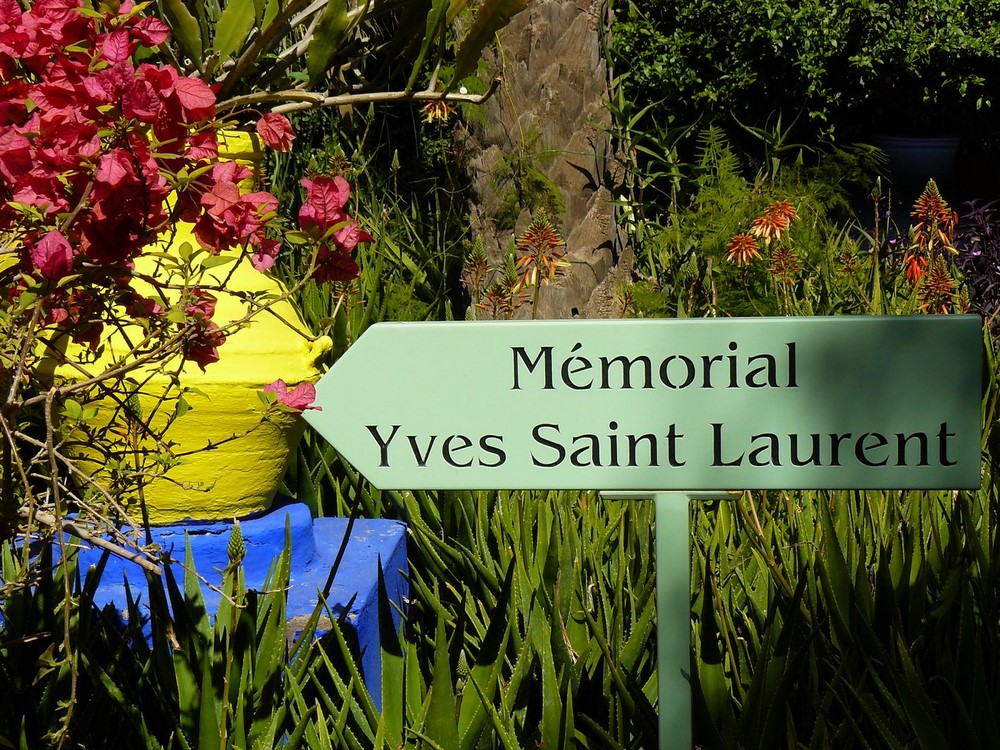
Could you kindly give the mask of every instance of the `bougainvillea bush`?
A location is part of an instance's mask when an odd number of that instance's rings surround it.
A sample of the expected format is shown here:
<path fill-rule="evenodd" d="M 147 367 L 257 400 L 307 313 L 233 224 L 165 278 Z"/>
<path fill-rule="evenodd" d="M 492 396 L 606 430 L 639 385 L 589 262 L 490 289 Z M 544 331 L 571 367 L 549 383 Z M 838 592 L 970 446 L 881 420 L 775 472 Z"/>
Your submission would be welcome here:
<path fill-rule="evenodd" d="M 229 122 L 217 117 L 215 92 L 210 84 L 155 61 L 154 49 L 168 40 L 168 26 L 128 0 L 112 11 L 96 11 L 76 0 L 39 0 L 25 12 L 16 0 L 0 0 L 0 373 L 2 449 L 0 456 L 0 534 L 5 539 L 48 533 L 68 526 L 84 536 L 130 524 L 122 499 L 150 480 L 144 473 L 168 471 L 173 460 L 165 433 L 182 410 L 178 399 L 164 425 L 155 427 L 132 398 L 136 381 L 154 372 L 176 375 L 186 361 L 206 369 L 225 354 L 226 336 L 294 291 L 248 302 L 246 316 L 232 324 L 214 322 L 216 297 L 225 287 L 226 275 L 210 277 L 206 271 L 241 260 L 266 273 L 286 244 L 307 255 L 304 277 L 332 283 L 349 281 L 359 273 L 351 252 L 357 244 L 371 239 L 345 211 L 351 188 L 342 177 L 315 175 L 301 181 L 306 193 L 297 228 L 278 227 L 278 201 L 271 193 L 245 188 L 253 173 L 245 165 L 219 157 L 220 145 L 238 113 L 228 112 Z M 121 419 L 89 433 L 94 441 L 121 445 L 128 433 L 139 434 L 156 460 L 108 485 L 82 472 L 60 442 L 60 425 L 94 419 L 93 397 L 116 401 Z M 312 386 L 276 383 L 261 394 L 269 409 L 300 410 L 308 406 Z M 295 134 L 284 116 L 253 114 L 259 139 L 272 148 L 288 150 Z M 168 260 L 170 245 L 182 223 L 192 225 L 197 247 L 185 242 Z M 104 346 L 111 335 L 129 343 L 109 357 Z M 51 379 L 57 366 L 75 368 L 72 380 Z M 173 271 L 158 275 L 157 265 Z"/>

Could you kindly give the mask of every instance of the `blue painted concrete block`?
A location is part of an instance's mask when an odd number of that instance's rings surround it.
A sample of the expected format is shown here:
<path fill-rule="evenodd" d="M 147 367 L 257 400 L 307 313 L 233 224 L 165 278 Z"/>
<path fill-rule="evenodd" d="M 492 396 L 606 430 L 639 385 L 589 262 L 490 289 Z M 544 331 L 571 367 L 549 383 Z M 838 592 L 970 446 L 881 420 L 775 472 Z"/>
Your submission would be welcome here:
<path fill-rule="evenodd" d="M 400 613 L 408 597 L 405 523 L 379 519 L 356 519 L 327 602 L 336 618 L 354 597 L 345 621 L 355 630 L 358 665 L 376 707 L 381 707 L 381 659 L 377 602 L 377 566 L 380 559 L 397 631 Z M 319 593 L 324 587 L 348 527 L 348 518 L 313 518 L 305 504 L 292 503 L 274 508 L 261 516 L 239 520 L 246 548 L 244 575 L 248 589 L 261 589 L 272 564 L 283 549 L 287 519 L 292 543 L 287 613 L 290 631 L 303 626 L 316 607 Z M 190 522 L 153 528 L 153 541 L 169 551 L 174 559 L 184 560 L 186 536 L 190 543 L 197 573 L 213 585 L 222 588 L 222 573 L 228 563 L 227 547 L 233 522 Z M 126 609 L 123 582 L 127 581 L 133 598 L 140 598 L 140 610 L 147 602 L 145 578 L 132 564 L 111 555 L 93 601 L 101 609 L 109 604 L 122 613 Z M 83 547 L 78 560 L 82 572 L 99 560 L 101 550 Z M 216 612 L 221 595 L 205 586 L 201 587 L 208 612 Z M 183 586 L 183 570 L 178 567 L 174 575 Z M 345 633 L 352 646 L 355 638 Z"/>

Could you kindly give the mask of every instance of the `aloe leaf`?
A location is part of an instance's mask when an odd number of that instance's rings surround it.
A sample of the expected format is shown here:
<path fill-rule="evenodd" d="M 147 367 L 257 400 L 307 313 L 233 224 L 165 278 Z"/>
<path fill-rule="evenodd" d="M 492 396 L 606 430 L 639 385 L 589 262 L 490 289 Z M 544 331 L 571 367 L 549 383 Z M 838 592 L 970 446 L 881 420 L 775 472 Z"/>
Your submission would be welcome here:
<path fill-rule="evenodd" d="M 853 712 L 863 718 L 866 726 L 875 729 L 876 736 L 866 738 L 865 742 L 878 740 L 877 746 L 888 748 L 892 750 L 904 750 L 904 746 L 891 727 L 892 721 L 875 699 L 872 694 L 862 690 L 852 684 L 851 680 L 844 680 L 844 688 L 853 695 L 858 705 L 844 705 L 845 713 L 849 714 Z M 879 686 L 883 691 L 885 686 Z"/>
<path fill-rule="evenodd" d="M 358 722 L 364 729 L 369 730 L 378 725 L 378 714 L 370 696 L 364 688 L 364 682 L 356 664 L 355 659 L 348 645 L 339 622 L 332 620 L 330 631 L 342 661 L 346 665 L 348 677 L 356 687 L 353 700 L 349 700 L 352 710 Z M 344 694 L 344 684 L 337 671 L 324 649 L 319 649 L 319 656 L 328 673 Z M 349 604 L 345 609 L 345 614 L 351 608 Z"/>
<path fill-rule="evenodd" d="M 609 750 L 627 750 L 624 746 L 608 733 L 606 728 L 585 714 L 580 714 L 581 723 L 585 725 L 590 733 L 598 738 L 599 744 L 595 746 Z"/>
<path fill-rule="evenodd" d="M 379 555 L 377 568 L 378 614 L 381 655 L 382 721 L 379 730 L 391 747 L 398 747 L 403 734 L 404 716 L 404 660 L 391 611 L 391 606 L 382 569 L 381 557 Z"/>
<path fill-rule="evenodd" d="M 285 590 L 288 584 L 290 552 L 289 528 L 286 521 L 286 539 L 284 549 L 272 566 L 264 582 L 263 591 L 259 597 L 258 621 L 259 625 L 254 673 L 253 687 L 255 694 L 263 694 L 268 688 L 277 691 L 276 682 L 280 684 L 281 668 L 286 659 L 287 648 Z"/>
<path fill-rule="evenodd" d="M 183 622 L 192 629 L 188 632 L 192 636 L 197 635 L 200 639 L 199 643 L 207 648 L 211 641 L 212 626 L 203 596 L 200 582 L 197 575 L 189 538 L 185 535 L 185 555 L 183 601 L 178 612 L 178 601 L 173 601 L 175 622 Z M 176 598 L 179 593 L 174 585 L 170 590 L 172 600 Z"/>
<path fill-rule="evenodd" d="M 350 23 L 346 0 L 329 0 L 307 48 L 306 63 L 311 85 L 315 84 L 327 71 L 332 64 L 336 54 L 345 40 Z"/>
<path fill-rule="evenodd" d="M 306 505 L 314 516 L 318 517 L 322 516 L 321 481 L 312 477 L 309 467 L 308 459 L 301 445 L 296 452 L 296 469 L 297 475 L 293 493 L 298 501 Z M 329 467 L 320 459 L 320 468 L 325 469 L 325 476 L 330 477 Z"/>
<path fill-rule="evenodd" d="M 337 716 L 334 726 L 335 735 L 340 739 L 342 745 L 356 738 L 349 731 L 347 727 L 347 723 L 350 716 L 350 707 L 351 701 L 347 699 L 343 701 L 343 705 Z M 354 688 L 353 682 L 347 686 L 346 692 L 348 696 L 353 692 Z"/>
<path fill-rule="evenodd" d="M 183 595 L 174 577 L 172 566 L 165 566 L 164 576 L 173 614 L 172 624 L 163 601 L 163 622 L 165 631 L 172 631 L 176 644 L 165 644 L 165 653 L 172 653 L 173 671 L 176 683 L 181 730 L 189 737 L 197 737 L 199 733 L 199 721 L 202 697 L 201 693 L 204 664 L 209 662 L 210 641 L 208 619 L 198 582 L 193 573 L 193 562 L 189 542 L 186 553 L 185 589 Z"/>
<path fill-rule="evenodd" d="M 509 564 L 499 597 L 494 608 L 488 629 L 481 643 L 478 656 L 470 671 L 470 679 L 476 683 L 476 693 L 463 695 L 458 722 L 461 739 L 460 747 L 464 750 L 470 750 L 477 746 L 494 699 L 496 689 L 500 682 L 507 646 L 514 619 L 507 616 L 513 586 L 514 566 Z"/>
<path fill-rule="evenodd" d="M 655 737 L 658 733 L 656 717 L 643 692 L 634 682 L 629 675 L 622 670 L 619 660 L 615 658 L 603 633 L 593 615 L 586 608 L 583 613 L 605 658 L 606 667 L 610 673 L 612 685 L 625 713 L 632 717 L 641 735 L 647 737 Z"/>
<path fill-rule="evenodd" d="M 853 577 L 849 571 L 837 536 L 834 530 L 828 504 L 824 499 L 818 499 L 822 509 L 820 514 L 823 534 L 822 554 L 817 560 L 817 569 L 838 639 L 844 644 L 849 644 L 853 638 L 850 625 L 853 606 Z"/>
<path fill-rule="evenodd" d="M 505 721 L 503 717 L 493 704 L 491 697 L 487 696 L 487 688 L 482 687 L 474 674 L 469 677 L 471 683 L 480 703 L 485 709 L 488 714 L 496 734 L 505 750 L 518 750 L 519 746 L 516 740 L 514 730 L 509 721 Z M 470 696 L 465 696 L 462 701 L 468 700 Z"/>
<path fill-rule="evenodd" d="M 906 646 L 901 637 L 897 636 L 897 655 L 902 674 L 897 676 L 900 700 L 909 719 L 915 735 L 922 750 L 948 750 L 949 745 L 935 719 L 936 715 L 929 697 L 908 653 Z"/>
<path fill-rule="evenodd" d="M 404 640 L 401 644 L 404 651 L 403 656 L 403 684 L 400 689 L 405 703 L 401 708 L 405 721 L 411 723 L 415 721 L 420 712 L 423 701 L 426 696 L 426 687 L 423 680 L 418 659 L 417 647 L 412 643 Z"/>
<path fill-rule="evenodd" d="M 484 47 L 491 42 L 497 32 L 508 24 L 511 18 L 526 8 L 529 0 L 486 0 L 480 7 L 469 31 L 461 42 L 456 59 L 454 76 L 450 85 L 455 85 L 475 70 Z"/>
<path fill-rule="evenodd" d="M 422 42 L 405 89 L 407 92 L 411 91 L 417 79 L 421 73 L 431 45 L 440 37 L 447 19 L 447 11 L 449 7 L 450 0 L 432 0 L 431 7 L 426 19 L 426 26 Z"/>
<path fill-rule="evenodd" d="M 782 624 L 778 625 L 778 602 L 777 598 L 764 627 L 764 642 L 743 710 L 743 724 L 748 718 L 753 729 L 749 735 L 761 750 L 777 746 L 787 718 L 786 708 L 789 696 L 802 670 L 802 662 L 809 645 L 789 655 L 791 641 L 795 636 L 799 624 L 794 615 L 798 610 L 801 598 L 806 586 L 806 580 L 804 576 L 798 584 L 795 594 L 784 609 L 789 615 Z"/>
<path fill-rule="evenodd" d="M 542 704 L 541 733 L 542 744 L 546 747 L 560 747 L 559 741 L 562 724 L 562 714 L 565 709 L 560 692 L 560 682 L 556 673 L 551 646 L 551 628 L 543 612 L 537 608 L 531 612 L 529 625 L 536 655 L 540 663 L 541 671 Z"/>
<path fill-rule="evenodd" d="M 291 749 L 301 747 L 303 738 L 307 730 L 313 726 L 313 717 L 318 711 L 318 706 L 314 704 L 309 706 L 305 713 L 301 715 L 296 723 L 295 727 L 282 746 Z"/>
<path fill-rule="evenodd" d="M 131 696 L 127 697 L 120 686 L 113 680 L 104 667 L 96 662 L 85 649 L 81 648 L 79 654 L 80 662 L 83 667 L 83 672 L 91 678 L 96 685 L 100 685 L 117 710 L 121 711 L 130 722 L 137 733 L 148 734 L 143 715 Z"/>
<path fill-rule="evenodd" d="M 213 685 L 211 657 L 207 649 L 203 654 L 200 665 L 200 699 L 197 712 L 198 720 L 198 727 L 199 747 L 204 748 L 211 747 L 219 743 L 221 728 L 220 706 Z"/>
<path fill-rule="evenodd" d="M 235 707 L 232 710 L 232 726 L 228 734 L 228 741 L 231 746 L 242 748 L 249 747 L 246 720 L 249 706 L 253 705 L 253 694 L 249 687 L 252 676 L 252 669 L 250 665 L 246 664 L 241 674 L 238 685 L 239 692 Z"/>
<path fill-rule="evenodd" d="M 450 663 L 444 617 L 439 614 L 437 621 L 433 675 L 430 691 L 430 701 L 426 724 L 426 737 L 443 748 L 458 748 L 460 745 L 456 715 Z"/>
<path fill-rule="evenodd" d="M 714 726 L 720 734 L 725 734 L 727 730 L 735 731 L 736 723 L 730 698 L 728 681 L 726 675 L 722 648 L 720 648 L 720 627 L 717 619 L 726 615 L 725 608 L 716 608 L 712 597 L 706 595 L 701 608 L 699 621 L 695 623 L 696 672 L 697 678 L 695 685 Z M 716 584 L 711 569 L 707 569 L 705 587 L 714 590 Z M 740 682 L 736 678 L 734 682 L 738 686 Z"/>
<path fill-rule="evenodd" d="M 319 649 L 319 659 L 325 673 L 321 678 L 314 673 L 313 686 L 327 711 L 332 715 L 337 714 L 338 710 L 346 707 L 353 724 L 363 735 L 367 746 L 374 740 L 373 728 L 378 726 L 379 719 L 373 703 L 344 640 L 340 624 L 334 619 L 331 630 L 336 636 L 342 656 L 351 660 L 348 665 L 349 682 L 345 683 L 324 649 Z M 344 745 L 352 750 L 361 750 L 362 745 L 346 725 L 343 731 Z M 327 689 L 331 681 L 335 689 L 337 701 L 333 700 Z"/>
<path fill-rule="evenodd" d="M 201 70 L 203 65 L 203 43 L 198 22 L 187 8 L 182 0 L 160 0 L 160 7 L 162 16 L 168 24 L 183 53 Z"/>
<path fill-rule="evenodd" d="M 952 746 L 960 747 L 964 750 L 980 750 L 982 746 L 979 735 L 960 693 L 952 682 L 941 678 L 941 681 L 945 686 L 951 699 L 951 725 L 955 729 L 949 733 L 952 740 Z"/>
<path fill-rule="evenodd" d="M 338 743 L 334 743 L 335 732 L 331 735 L 329 723 L 321 710 L 317 712 L 318 719 L 317 723 L 318 729 L 318 741 L 314 747 L 318 750 L 332 750 L 344 747 L 349 741 L 343 736 L 337 736 Z M 376 744 L 375 748 L 381 748 L 381 744 Z M 334 723 L 334 729 L 336 730 L 336 723 Z"/>
<path fill-rule="evenodd" d="M 849 717 L 853 713 L 864 719 L 865 726 L 873 729 L 875 734 L 862 732 L 852 717 L 849 722 L 856 734 L 858 740 L 868 746 L 870 742 L 878 740 L 877 746 L 886 748 L 890 750 L 904 750 L 904 746 L 890 727 L 890 720 L 871 694 L 860 690 L 847 679 L 844 683 L 846 691 L 852 694 L 858 705 L 844 705 L 844 714 Z M 847 703 L 838 695 L 838 702 L 842 704 Z"/>
<path fill-rule="evenodd" d="M 231 56 L 245 44 L 257 20 L 257 11 L 254 0 L 229 0 L 221 14 L 216 27 L 216 33 L 212 48 L 219 54 L 221 59 L 225 60 Z"/>

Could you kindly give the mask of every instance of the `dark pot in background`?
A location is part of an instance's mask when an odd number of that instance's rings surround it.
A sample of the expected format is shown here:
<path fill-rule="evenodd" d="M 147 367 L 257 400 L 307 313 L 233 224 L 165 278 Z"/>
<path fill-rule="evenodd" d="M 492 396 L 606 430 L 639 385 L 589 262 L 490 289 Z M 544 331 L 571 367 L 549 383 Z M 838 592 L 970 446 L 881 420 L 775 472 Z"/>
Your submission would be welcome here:
<path fill-rule="evenodd" d="M 943 197 L 953 204 L 958 199 L 957 158 L 960 139 L 954 136 L 894 136 L 885 135 L 874 138 L 874 143 L 888 155 L 894 206 L 903 208 L 907 214 L 929 179 L 935 180 Z"/>

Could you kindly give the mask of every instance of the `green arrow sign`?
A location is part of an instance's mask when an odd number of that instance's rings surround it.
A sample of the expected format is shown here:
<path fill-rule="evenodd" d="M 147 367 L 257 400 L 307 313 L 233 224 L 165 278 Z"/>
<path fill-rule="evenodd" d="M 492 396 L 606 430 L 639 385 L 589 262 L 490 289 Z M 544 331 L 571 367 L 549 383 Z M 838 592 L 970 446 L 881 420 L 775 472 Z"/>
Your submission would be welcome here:
<path fill-rule="evenodd" d="M 316 385 L 319 410 L 306 412 L 307 420 L 379 488 L 444 489 L 641 489 L 974 488 L 980 483 L 981 320 L 974 316 L 882 317 L 375 324 Z"/>

